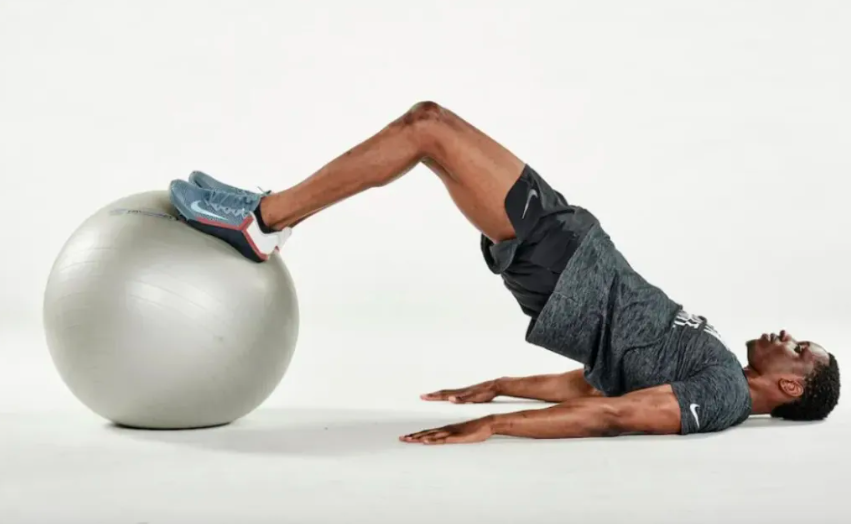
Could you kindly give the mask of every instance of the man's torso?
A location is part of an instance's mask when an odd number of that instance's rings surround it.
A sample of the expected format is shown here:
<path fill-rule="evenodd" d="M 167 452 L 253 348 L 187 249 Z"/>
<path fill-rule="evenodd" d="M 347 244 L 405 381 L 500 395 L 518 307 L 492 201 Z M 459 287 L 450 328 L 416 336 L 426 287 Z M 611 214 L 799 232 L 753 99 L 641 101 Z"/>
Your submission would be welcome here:
<path fill-rule="evenodd" d="M 516 231 L 517 238 L 495 244 L 482 236 L 481 248 L 489 268 L 500 275 L 524 312 L 531 318 L 526 336 L 527 341 L 582 363 L 588 383 L 611 397 L 662 384 L 671 384 L 680 404 L 683 416 L 683 433 L 721 429 L 745 419 L 750 410 L 749 388 L 738 361 L 705 319 L 687 314 L 659 288 L 650 284 L 630 266 L 592 213 L 582 207 L 571 205 L 534 170 L 527 166 L 505 200 L 506 211 Z"/>
<path fill-rule="evenodd" d="M 659 288 L 649 283 L 632 268 L 600 226 L 596 224 L 588 233 L 560 276 L 550 299 L 537 317 L 530 322 L 527 341 L 583 363 L 588 383 L 610 397 L 664 384 L 671 384 L 680 403 L 683 419 L 682 433 L 720 430 L 746 420 L 751 408 L 749 388 L 743 371 L 736 357 L 705 318 L 689 314 Z M 695 413 L 703 408 L 703 420 Z"/>

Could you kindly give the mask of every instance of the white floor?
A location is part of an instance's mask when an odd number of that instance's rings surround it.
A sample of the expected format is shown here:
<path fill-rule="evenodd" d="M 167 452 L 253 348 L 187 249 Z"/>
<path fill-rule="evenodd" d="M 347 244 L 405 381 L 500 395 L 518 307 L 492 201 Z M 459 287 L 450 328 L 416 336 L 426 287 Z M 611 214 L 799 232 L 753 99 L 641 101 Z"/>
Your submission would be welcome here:
<path fill-rule="evenodd" d="M 0 523 L 170 524 L 203 523 L 335 523 L 339 522 L 472 523 L 638 522 L 667 523 L 803 522 L 836 523 L 851 521 L 847 476 L 851 435 L 848 412 L 843 406 L 826 424 L 794 425 L 753 419 L 742 427 L 709 437 L 633 437 L 563 441 L 532 441 L 499 437 L 479 445 L 430 447 L 401 444 L 398 435 L 491 412 L 528 408 L 538 404 L 506 402 L 482 406 L 429 405 L 395 388 L 367 403 L 355 393 L 334 398 L 275 398 L 236 424 L 216 429 L 177 432 L 124 430 L 112 426 L 77 404 L 51 369 L 45 351 L 33 337 L 3 340 L 18 357 L 4 359 L 0 398 Z M 296 383 L 312 364 L 303 360 L 284 380 Z"/>

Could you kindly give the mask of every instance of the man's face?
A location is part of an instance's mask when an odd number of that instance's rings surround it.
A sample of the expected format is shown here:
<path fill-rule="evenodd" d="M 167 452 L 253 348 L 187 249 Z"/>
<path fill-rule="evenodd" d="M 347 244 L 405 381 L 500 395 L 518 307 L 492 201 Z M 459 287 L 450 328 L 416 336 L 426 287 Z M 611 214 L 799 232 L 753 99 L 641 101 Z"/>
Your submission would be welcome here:
<path fill-rule="evenodd" d="M 827 365 L 829 361 L 829 356 L 826 350 L 816 343 L 805 341 L 798 341 L 782 329 L 779 334 L 763 334 L 760 338 L 747 342 L 747 349 L 748 363 L 750 368 L 762 375 L 774 374 L 785 375 L 796 375 L 802 377 L 808 376 L 814 369 L 816 365 Z"/>

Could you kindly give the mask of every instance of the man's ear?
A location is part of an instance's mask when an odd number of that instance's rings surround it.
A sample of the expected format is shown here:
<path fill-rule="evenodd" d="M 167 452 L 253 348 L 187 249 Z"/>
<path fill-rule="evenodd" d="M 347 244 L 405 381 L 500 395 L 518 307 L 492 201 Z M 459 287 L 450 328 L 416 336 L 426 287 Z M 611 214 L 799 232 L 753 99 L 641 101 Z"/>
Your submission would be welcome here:
<path fill-rule="evenodd" d="M 798 398 L 802 396 L 804 391 L 804 386 L 803 381 L 799 378 L 793 378 L 785 377 L 780 379 L 779 380 L 778 385 L 781 391 L 788 396 L 795 398 Z"/>

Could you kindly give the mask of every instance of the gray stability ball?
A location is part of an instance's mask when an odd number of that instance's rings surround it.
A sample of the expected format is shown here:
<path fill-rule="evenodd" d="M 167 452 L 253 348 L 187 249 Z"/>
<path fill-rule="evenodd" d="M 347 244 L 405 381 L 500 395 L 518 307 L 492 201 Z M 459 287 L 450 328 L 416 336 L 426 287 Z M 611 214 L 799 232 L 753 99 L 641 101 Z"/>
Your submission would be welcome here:
<path fill-rule="evenodd" d="M 45 289 L 43 318 L 47 344 L 59 374 L 75 396 L 97 414 L 122 426 L 155 429 L 175 429 L 208 427 L 230 423 L 257 408 L 278 386 L 291 360 L 298 336 L 299 312 L 294 282 L 278 253 L 262 264 L 252 263 L 222 241 L 199 232 L 180 221 L 165 191 L 154 191 L 125 197 L 96 212 L 73 233 L 54 263 Z"/>

